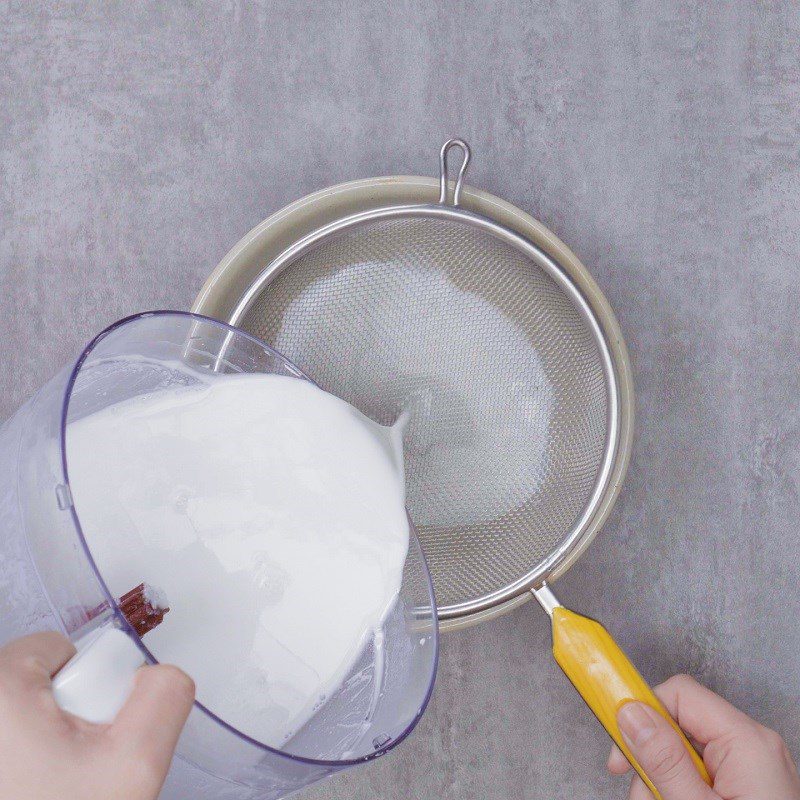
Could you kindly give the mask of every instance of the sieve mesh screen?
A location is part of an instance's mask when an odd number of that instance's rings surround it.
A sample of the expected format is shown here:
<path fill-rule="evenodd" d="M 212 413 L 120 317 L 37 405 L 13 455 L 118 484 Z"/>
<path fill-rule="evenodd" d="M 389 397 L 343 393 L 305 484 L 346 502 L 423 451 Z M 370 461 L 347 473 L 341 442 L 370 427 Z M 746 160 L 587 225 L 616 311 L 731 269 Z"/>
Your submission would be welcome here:
<path fill-rule="evenodd" d="M 411 415 L 405 438 L 408 504 L 430 567 L 441 611 L 484 597 L 532 573 L 565 539 L 589 499 L 602 464 L 608 436 L 608 390 L 600 349 L 585 318 L 561 286 L 526 254 L 484 230 L 455 220 L 408 216 L 367 222 L 323 240 L 290 264 L 263 288 L 238 324 L 272 345 L 322 385 L 381 423 L 392 423 L 404 409 Z"/>

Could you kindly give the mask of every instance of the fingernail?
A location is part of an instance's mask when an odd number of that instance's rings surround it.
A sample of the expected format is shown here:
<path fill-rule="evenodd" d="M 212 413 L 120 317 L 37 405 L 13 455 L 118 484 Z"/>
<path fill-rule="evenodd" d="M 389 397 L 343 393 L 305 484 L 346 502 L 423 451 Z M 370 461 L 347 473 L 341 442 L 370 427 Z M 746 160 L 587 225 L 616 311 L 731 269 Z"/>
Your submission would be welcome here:
<path fill-rule="evenodd" d="M 618 724 L 623 737 L 629 746 L 642 746 L 656 731 L 655 723 L 646 706 L 639 702 L 631 701 L 624 704 L 617 713 Z"/>

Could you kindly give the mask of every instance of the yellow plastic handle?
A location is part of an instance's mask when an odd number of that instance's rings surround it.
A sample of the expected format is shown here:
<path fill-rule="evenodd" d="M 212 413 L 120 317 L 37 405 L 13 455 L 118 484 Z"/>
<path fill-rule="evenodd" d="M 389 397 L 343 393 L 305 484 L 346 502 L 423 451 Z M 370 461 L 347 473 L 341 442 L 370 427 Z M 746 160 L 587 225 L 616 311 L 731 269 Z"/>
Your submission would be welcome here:
<path fill-rule="evenodd" d="M 604 627 L 594 620 L 559 606 L 553 609 L 552 619 L 553 641 L 553 653 L 556 661 L 656 798 L 661 800 L 661 796 L 631 753 L 621 735 L 616 718 L 617 711 L 625 703 L 632 700 L 644 702 L 664 717 L 680 736 L 701 776 L 711 786 L 711 781 L 701 758 L 659 700 Z"/>

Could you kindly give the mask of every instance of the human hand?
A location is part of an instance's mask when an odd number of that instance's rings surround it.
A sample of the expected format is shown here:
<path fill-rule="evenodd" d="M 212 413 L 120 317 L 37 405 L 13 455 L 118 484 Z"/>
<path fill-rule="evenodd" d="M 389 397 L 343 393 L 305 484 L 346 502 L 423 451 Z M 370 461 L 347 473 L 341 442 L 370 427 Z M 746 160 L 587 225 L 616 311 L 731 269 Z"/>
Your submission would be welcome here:
<path fill-rule="evenodd" d="M 73 645 L 61 635 L 49 631 L 25 637 L 0 648 L 0 800 L 156 800 L 165 779 L 179 735 L 190 711 L 194 696 L 194 685 L 191 679 L 175 667 L 164 665 L 142 667 L 137 674 L 132 694 L 111 725 L 100 725 L 87 722 L 63 711 L 56 705 L 52 690 L 51 678 L 75 652 Z"/>
<path fill-rule="evenodd" d="M 714 693 L 687 676 L 679 674 L 654 689 L 660 700 L 697 748 L 713 781 L 713 790 L 701 779 L 678 735 L 661 716 L 642 703 L 630 702 L 622 706 L 617 716 L 621 732 L 632 753 L 665 800 L 800 800 L 800 775 L 783 741 L 777 733 L 759 724 Z M 614 774 L 624 774 L 631 767 L 618 748 L 613 747 L 607 768 Z M 638 776 L 634 776 L 628 800 L 652 800 L 652 795 Z"/>

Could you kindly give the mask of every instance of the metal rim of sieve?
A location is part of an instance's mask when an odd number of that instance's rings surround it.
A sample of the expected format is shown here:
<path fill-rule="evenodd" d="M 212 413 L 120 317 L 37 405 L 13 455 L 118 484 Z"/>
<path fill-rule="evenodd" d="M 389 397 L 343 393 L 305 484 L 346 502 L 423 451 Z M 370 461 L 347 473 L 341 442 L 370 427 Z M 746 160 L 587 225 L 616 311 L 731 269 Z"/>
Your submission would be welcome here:
<path fill-rule="evenodd" d="M 617 493 L 626 468 L 630 445 L 630 409 L 626 409 L 628 425 L 620 425 L 623 401 L 630 402 L 630 371 L 623 343 L 619 340 L 615 349 L 609 340 L 609 330 L 601 324 L 591 302 L 559 261 L 528 238 L 487 216 L 460 207 L 463 180 L 470 160 L 470 149 L 462 139 L 450 139 L 440 150 L 439 198 L 437 203 L 389 205 L 345 215 L 312 230 L 287 246 L 262 269 L 238 300 L 229 315 L 228 324 L 239 326 L 257 299 L 273 280 L 304 255 L 332 237 L 346 233 L 366 223 L 405 218 L 447 220 L 469 225 L 490 235 L 519 251 L 550 277 L 568 297 L 581 316 L 597 347 L 604 376 L 608 403 L 605 447 L 590 495 L 571 527 L 560 539 L 560 544 L 520 578 L 485 595 L 452 605 L 440 606 L 438 610 L 443 628 L 453 628 L 490 618 L 511 608 L 531 597 L 529 591 L 562 574 L 586 548 L 598 531 Z M 463 159 L 456 181 L 451 183 L 448 178 L 448 152 L 456 146 L 463 151 Z M 620 371 L 623 375 L 627 391 L 621 392 Z M 599 523 L 594 524 L 596 516 L 603 516 Z M 601 515 L 597 511 L 605 504 Z"/>

